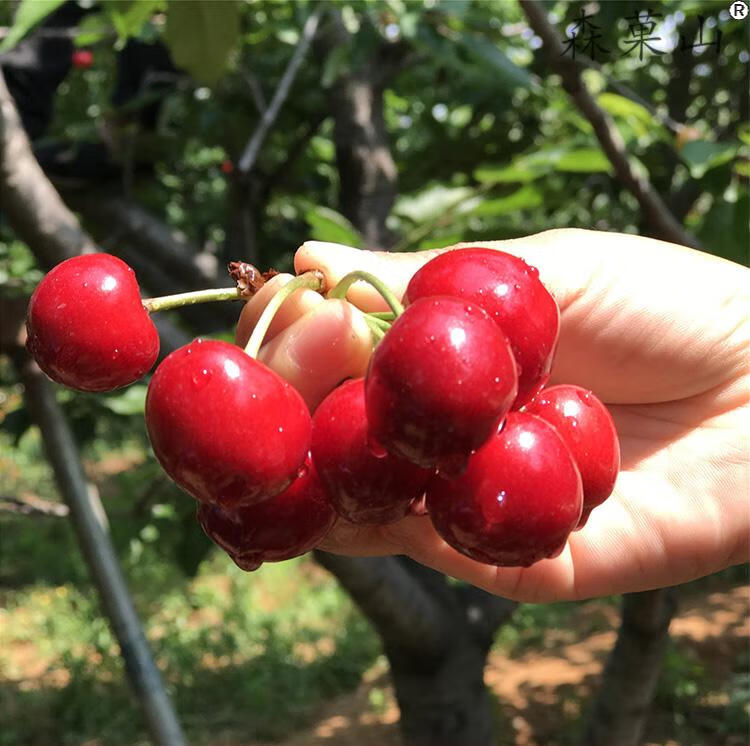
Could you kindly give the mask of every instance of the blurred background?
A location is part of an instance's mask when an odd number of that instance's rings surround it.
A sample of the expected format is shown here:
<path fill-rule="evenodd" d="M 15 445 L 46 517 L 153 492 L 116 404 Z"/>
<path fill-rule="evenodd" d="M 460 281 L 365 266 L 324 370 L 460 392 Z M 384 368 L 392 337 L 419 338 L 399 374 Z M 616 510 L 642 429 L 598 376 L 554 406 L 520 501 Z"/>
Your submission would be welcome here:
<path fill-rule="evenodd" d="M 303 746 L 662 744 L 733 746 L 749 743 L 750 679 L 747 566 L 674 589 L 578 603 L 515 606 L 396 558 L 354 561 L 318 554 L 244 574 L 208 542 L 195 522 L 193 503 L 167 479 L 150 454 L 142 416 L 146 382 L 109 395 L 82 395 L 29 378 L 18 336 L 28 296 L 47 268 L 94 245 L 128 260 L 150 296 L 230 283 L 224 267 L 232 259 L 287 271 L 297 246 L 308 238 L 411 252 L 461 241 L 510 238 L 562 226 L 649 235 L 689 245 L 744 264 L 748 262 L 748 29 L 747 4 L 693 0 L 588 3 L 461 0 L 343 2 L 184 0 L 24 1 L 0 3 L 0 677 L 0 746 L 149 744 L 149 733 L 71 521 L 64 469 L 81 461 L 93 507 L 104 506 L 110 536 L 150 646 L 188 742 L 205 746 Z M 230 340 L 240 307 L 222 303 L 171 314 L 160 328 L 165 353 L 199 333 Z M 451 639 L 429 646 L 414 633 L 427 615 L 451 626 Z M 58 456 L 52 469 L 44 443 Z"/>

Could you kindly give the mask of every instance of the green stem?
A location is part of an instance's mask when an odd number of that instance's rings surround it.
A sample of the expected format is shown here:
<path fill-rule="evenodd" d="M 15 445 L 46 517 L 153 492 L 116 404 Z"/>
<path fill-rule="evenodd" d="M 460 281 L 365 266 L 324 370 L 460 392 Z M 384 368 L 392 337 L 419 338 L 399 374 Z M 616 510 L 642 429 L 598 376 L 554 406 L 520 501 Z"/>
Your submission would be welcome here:
<path fill-rule="evenodd" d="M 240 299 L 240 291 L 235 287 L 229 288 L 221 288 L 201 290 L 147 299 L 141 301 L 148 312 L 153 312 L 169 310 L 183 306 L 216 301 L 235 300 Z"/>
<path fill-rule="evenodd" d="M 252 357 L 256 358 L 269 327 L 276 313 L 285 300 L 298 289 L 305 288 L 320 291 L 324 286 L 324 279 L 322 273 L 316 270 L 312 270 L 296 277 L 280 289 L 272 298 L 261 315 L 245 347 L 245 352 Z"/>
<path fill-rule="evenodd" d="M 372 312 L 367 315 L 384 321 L 391 322 L 395 319 L 395 315 L 391 310 L 386 312 Z"/>
<path fill-rule="evenodd" d="M 374 320 L 365 315 L 365 320 L 369 328 L 373 338 L 374 346 L 384 337 L 387 330 L 383 328 L 374 322 Z"/>
<path fill-rule="evenodd" d="M 344 299 L 349 289 L 354 282 L 359 281 L 364 281 L 371 285 L 383 298 L 391 309 L 395 318 L 403 313 L 404 308 L 397 298 L 387 286 L 378 278 L 370 273 L 363 271 L 354 271 L 343 277 L 339 282 L 328 294 L 328 298 L 335 298 Z"/>
<path fill-rule="evenodd" d="M 366 320 L 370 325 L 378 328 L 385 332 L 389 330 L 391 326 L 391 323 L 385 320 L 379 318 L 372 314 L 364 314 Z"/>

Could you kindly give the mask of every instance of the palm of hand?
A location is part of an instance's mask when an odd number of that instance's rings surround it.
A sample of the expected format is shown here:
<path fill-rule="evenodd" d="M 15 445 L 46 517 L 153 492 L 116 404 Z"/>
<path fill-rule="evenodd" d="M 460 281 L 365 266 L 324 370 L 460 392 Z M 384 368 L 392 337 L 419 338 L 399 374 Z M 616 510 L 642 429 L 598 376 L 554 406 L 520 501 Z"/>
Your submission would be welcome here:
<path fill-rule="evenodd" d="M 426 516 L 411 516 L 387 527 L 361 528 L 340 521 L 322 548 L 349 554 L 404 553 L 425 564 L 499 594 L 530 602 L 577 598 L 658 587 L 686 581 L 743 560 L 747 553 L 747 506 L 741 493 L 747 478 L 747 442 L 742 443 L 748 412 L 747 354 L 750 336 L 739 266 L 672 245 L 628 236 L 580 231 L 556 231 L 496 246 L 519 254 L 540 269 L 541 277 L 558 298 L 564 322 L 552 380 L 590 387 L 608 404 L 618 427 L 622 453 L 622 471 L 612 498 L 594 511 L 584 531 L 574 533 L 561 556 L 524 569 L 488 567 L 462 556 L 439 539 Z M 352 269 L 346 263 L 364 257 L 399 292 L 426 256 L 387 257 L 363 255 L 335 259 L 326 269 L 332 280 Z M 373 307 L 373 297 L 365 293 L 355 300 L 364 308 Z M 321 257 L 305 255 L 298 256 L 298 270 Z"/>

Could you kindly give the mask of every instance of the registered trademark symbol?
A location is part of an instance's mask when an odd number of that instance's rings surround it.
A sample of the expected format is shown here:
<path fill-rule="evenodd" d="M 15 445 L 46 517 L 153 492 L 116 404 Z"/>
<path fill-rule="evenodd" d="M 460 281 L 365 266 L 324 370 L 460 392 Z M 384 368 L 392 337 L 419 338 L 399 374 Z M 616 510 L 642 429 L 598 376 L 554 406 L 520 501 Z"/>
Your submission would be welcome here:
<path fill-rule="evenodd" d="M 748 15 L 749 10 L 748 5 L 744 0 L 736 0 L 729 6 L 729 13 L 732 18 L 736 20 L 740 20 L 745 19 Z"/>

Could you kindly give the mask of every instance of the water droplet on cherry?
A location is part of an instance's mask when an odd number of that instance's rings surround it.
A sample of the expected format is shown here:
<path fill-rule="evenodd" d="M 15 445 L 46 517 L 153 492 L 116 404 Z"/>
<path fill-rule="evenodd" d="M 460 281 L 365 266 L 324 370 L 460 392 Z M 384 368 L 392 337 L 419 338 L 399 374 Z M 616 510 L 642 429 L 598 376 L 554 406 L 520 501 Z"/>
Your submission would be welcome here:
<path fill-rule="evenodd" d="M 192 382 L 195 387 L 199 389 L 207 385 L 211 378 L 213 374 L 208 369 L 204 368 L 200 372 L 193 375 L 192 378 Z"/>

